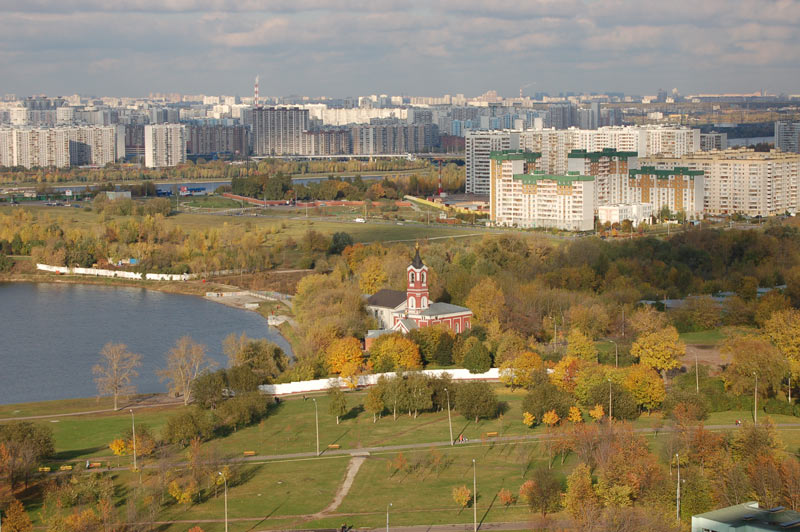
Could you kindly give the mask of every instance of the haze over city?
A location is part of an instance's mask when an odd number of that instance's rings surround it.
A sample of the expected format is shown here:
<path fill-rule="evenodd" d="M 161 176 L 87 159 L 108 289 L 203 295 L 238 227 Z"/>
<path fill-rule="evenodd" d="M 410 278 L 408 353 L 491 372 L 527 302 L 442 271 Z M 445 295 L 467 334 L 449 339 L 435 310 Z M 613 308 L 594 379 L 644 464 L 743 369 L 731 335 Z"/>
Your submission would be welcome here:
<path fill-rule="evenodd" d="M 530 91 L 616 91 L 638 94 L 652 94 L 657 87 L 679 87 L 683 93 L 795 92 L 800 80 L 800 1 L 785 0 L 637 2 L 625 0 L 508 2 L 468 0 L 434 2 L 381 0 L 318 1 L 148 0 L 114 3 L 97 0 L 46 1 L 5 0 L 0 8 L 0 93 L 67 95 L 72 94 L 135 96 L 156 92 L 250 94 L 254 75 L 262 74 L 262 95 L 275 96 L 292 94 L 341 96 L 375 93 L 434 95 L 444 93 L 480 94 L 489 89 L 510 97 L 527 84 Z"/>

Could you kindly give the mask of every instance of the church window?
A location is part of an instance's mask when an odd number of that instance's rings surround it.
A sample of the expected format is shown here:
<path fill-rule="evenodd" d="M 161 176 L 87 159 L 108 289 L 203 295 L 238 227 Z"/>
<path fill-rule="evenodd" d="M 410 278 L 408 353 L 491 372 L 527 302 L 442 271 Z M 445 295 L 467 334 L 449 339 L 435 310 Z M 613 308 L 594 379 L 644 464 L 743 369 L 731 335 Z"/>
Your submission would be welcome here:
<path fill-rule="evenodd" d="M 415 274 L 416 273 L 412 272 L 410 274 L 410 281 L 411 283 L 415 282 Z"/>
<path fill-rule="evenodd" d="M 415 307 L 415 299 L 414 297 L 410 297 L 408 301 L 409 308 L 414 309 Z"/>
<path fill-rule="evenodd" d="M 427 307 L 428 303 L 427 297 L 423 296 L 421 300 L 421 306 L 422 308 Z"/>

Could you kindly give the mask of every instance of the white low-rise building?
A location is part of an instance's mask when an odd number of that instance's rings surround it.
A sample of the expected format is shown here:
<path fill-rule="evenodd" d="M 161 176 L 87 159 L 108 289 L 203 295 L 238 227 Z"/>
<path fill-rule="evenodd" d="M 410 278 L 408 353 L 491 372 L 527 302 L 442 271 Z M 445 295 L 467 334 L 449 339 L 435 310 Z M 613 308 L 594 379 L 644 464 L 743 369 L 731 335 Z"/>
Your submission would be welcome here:
<path fill-rule="evenodd" d="M 628 219 L 635 226 L 642 222 L 649 222 L 653 212 L 653 208 L 651 204 L 647 203 L 636 203 L 634 204 L 611 204 L 598 207 L 598 219 L 601 224 L 609 223 L 613 225 L 621 223 Z"/>

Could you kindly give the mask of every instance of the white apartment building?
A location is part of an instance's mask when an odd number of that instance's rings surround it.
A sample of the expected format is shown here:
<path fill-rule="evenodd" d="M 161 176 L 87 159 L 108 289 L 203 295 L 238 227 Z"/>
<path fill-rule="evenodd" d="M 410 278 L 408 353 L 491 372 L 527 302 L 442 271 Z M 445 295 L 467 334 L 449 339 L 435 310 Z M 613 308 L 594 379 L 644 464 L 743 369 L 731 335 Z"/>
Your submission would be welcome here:
<path fill-rule="evenodd" d="M 627 189 L 629 177 L 629 169 L 635 169 L 639 168 L 637 151 L 620 151 L 610 148 L 606 148 L 601 151 L 591 152 L 584 150 L 573 150 L 568 156 L 568 171 L 582 175 L 595 177 L 595 206 L 598 210 L 600 206 L 622 203 L 627 195 Z"/>
<path fill-rule="evenodd" d="M 466 194 L 490 195 L 490 157 L 492 152 L 519 148 L 519 132 L 508 130 L 467 130 L 465 137 L 466 181 Z"/>
<path fill-rule="evenodd" d="M 608 223 L 612 224 L 618 224 L 628 219 L 635 226 L 642 222 L 649 222 L 653 213 L 653 206 L 648 203 L 636 203 L 634 204 L 613 204 L 600 206 L 597 208 L 598 212 L 598 221 L 602 224 Z"/>
<path fill-rule="evenodd" d="M 800 154 L 777 151 L 757 152 L 747 149 L 730 149 L 723 151 L 696 153 L 677 158 L 651 158 L 641 162 L 663 170 L 681 167 L 703 172 L 705 177 L 704 210 L 707 214 L 730 214 L 737 213 L 749 216 L 768 216 L 798 211 L 798 187 L 800 183 Z"/>
<path fill-rule="evenodd" d="M 683 212 L 688 219 L 700 219 L 703 213 L 704 201 L 704 171 L 676 166 L 669 169 L 661 169 L 643 164 L 639 169 L 628 169 L 629 179 L 624 191 L 622 203 L 648 203 L 652 205 L 653 213 L 657 214 L 665 207 L 669 208 L 671 213 Z"/>
<path fill-rule="evenodd" d="M 156 125 L 146 125 L 144 129 L 145 151 L 145 165 L 149 168 L 155 168 L 176 166 L 186 162 L 186 149 L 187 143 L 185 126 L 177 124 L 158 124 Z"/>
<path fill-rule="evenodd" d="M 594 179 L 590 176 L 582 176 L 575 174 L 560 176 L 549 175 L 535 169 L 540 154 L 510 151 L 496 152 L 491 156 L 490 217 L 495 224 L 525 228 L 553 228 L 571 231 L 588 231 L 594 229 Z"/>
<path fill-rule="evenodd" d="M 640 157 L 659 155 L 677 157 L 700 150 L 700 131 L 680 126 L 653 125 L 649 126 L 606 126 L 591 130 L 575 129 L 536 129 L 520 131 L 494 130 L 468 131 L 466 137 L 466 151 L 467 193 L 488 194 L 489 163 L 488 158 L 491 151 L 510 149 L 523 149 L 541 154 L 540 170 L 553 175 L 565 175 L 570 171 L 568 157 L 575 150 L 584 150 L 590 153 L 610 149 L 622 152 L 634 152 Z"/>

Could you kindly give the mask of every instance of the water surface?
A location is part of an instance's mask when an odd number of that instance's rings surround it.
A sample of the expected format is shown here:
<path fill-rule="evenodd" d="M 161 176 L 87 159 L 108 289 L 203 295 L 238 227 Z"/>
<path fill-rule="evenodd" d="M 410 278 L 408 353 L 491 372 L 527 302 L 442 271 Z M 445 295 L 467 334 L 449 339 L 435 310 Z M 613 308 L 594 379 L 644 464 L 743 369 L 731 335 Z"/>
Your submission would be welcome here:
<path fill-rule="evenodd" d="M 0 404 L 96 396 L 97 390 L 91 368 L 100 360 L 99 352 L 107 342 L 125 343 L 132 352 L 142 355 L 142 365 L 134 382 L 139 393 L 165 392 L 167 383 L 160 383 L 155 371 L 164 367 L 167 352 L 181 336 L 188 335 L 197 342 L 207 345 L 207 354 L 220 366 L 227 365 L 222 349 L 222 340 L 230 333 L 244 333 L 253 338 L 265 338 L 276 343 L 289 353 L 289 344 L 256 313 L 229 307 L 194 296 L 171 294 L 128 287 L 49 283 L 0 283 Z"/>

